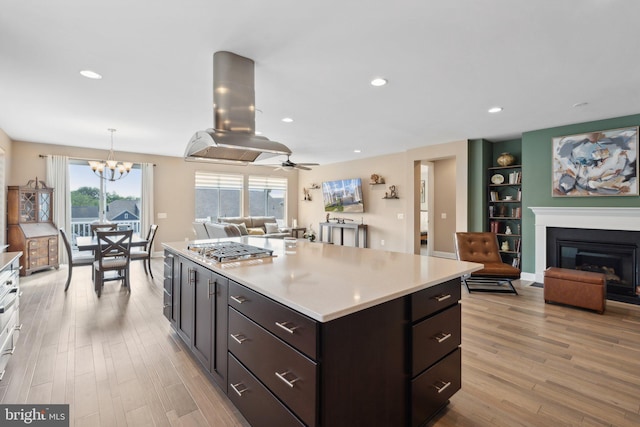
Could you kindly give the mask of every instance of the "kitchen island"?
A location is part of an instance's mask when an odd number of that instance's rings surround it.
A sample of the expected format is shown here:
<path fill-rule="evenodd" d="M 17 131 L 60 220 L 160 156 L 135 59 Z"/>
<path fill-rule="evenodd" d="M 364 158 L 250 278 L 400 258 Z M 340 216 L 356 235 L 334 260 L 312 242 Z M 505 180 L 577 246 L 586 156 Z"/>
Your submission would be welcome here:
<path fill-rule="evenodd" d="M 417 426 L 432 417 L 460 387 L 460 276 L 483 267 L 479 264 L 423 256 L 310 242 L 298 240 L 295 248 L 285 248 L 283 240 L 243 237 L 231 240 L 273 251 L 273 257 L 222 263 L 210 261 L 188 248 L 189 242 L 165 243 L 165 290 L 164 313 L 187 346 L 252 425 L 365 426 Z"/>

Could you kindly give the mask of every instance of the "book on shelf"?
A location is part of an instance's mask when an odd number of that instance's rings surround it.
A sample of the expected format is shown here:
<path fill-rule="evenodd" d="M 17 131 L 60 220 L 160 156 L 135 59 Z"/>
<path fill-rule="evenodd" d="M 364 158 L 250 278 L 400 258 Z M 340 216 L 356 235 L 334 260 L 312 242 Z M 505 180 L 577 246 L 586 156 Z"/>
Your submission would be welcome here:
<path fill-rule="evenodd" d="M 511 213 L 511 217 L 516 218 L 521 218 L 521 207 L 514 207 L 516 208 L 512 208 Z"/>
<path fill-rule="evenodd" d="M 518 268 L 520 268 L 520 258 L 518 257 L 514 257 L 512 260 L 512 266 Z"/>
<path fill-rule="evenodd" d="M 510 173 L 509 172 L 508 179 L 509 184 L 520 184 L 521 182 L 521 172 L 519 171 L 515 171 Z"/>
<path fill-rule="evenodd" d="M 495 216 L 495 208 L 492 204 L 490 207 L 489 205 L 489 217 L 491 218 Z"/>
<path fill-rule="evenodd" d="M 515 200 L 520 201 L 521 201 L 521 199 L 522 193 L 520 189 L 518 189 L 517 194 L 517 199 Z"/>
<path fill-rule="evenodd" d="M 497 221 L 491 221 L 490 226 L 490 231 L 493 233 L 498 234 L 499 232 L 499 222 Z"/>
<path fill-rule="evenodd" d="M 490 200 L 493 201 L 498 201 L 499 199 L 499 195 L 497 191 L 491 191 L 490 194 Z"/>

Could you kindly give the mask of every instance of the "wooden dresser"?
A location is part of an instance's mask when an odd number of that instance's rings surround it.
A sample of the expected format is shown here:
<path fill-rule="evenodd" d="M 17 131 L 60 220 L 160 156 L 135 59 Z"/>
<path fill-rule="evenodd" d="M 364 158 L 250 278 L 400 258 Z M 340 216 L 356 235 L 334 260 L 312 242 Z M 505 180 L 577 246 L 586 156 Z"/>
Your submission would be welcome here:
<path fill-rule="evenodd" d="M 47 187 L 45 183 L 37 179 L 31 180 L 24 186 L 9 186 L 7 193 L 7 242 L 9 246 L 9 251 L 22 251 L 20 276 L 24 276 L 40 270 L 59 267 L 58 248 L 58 231 L 52 219 L 53 215 L 53 188 Z"/>

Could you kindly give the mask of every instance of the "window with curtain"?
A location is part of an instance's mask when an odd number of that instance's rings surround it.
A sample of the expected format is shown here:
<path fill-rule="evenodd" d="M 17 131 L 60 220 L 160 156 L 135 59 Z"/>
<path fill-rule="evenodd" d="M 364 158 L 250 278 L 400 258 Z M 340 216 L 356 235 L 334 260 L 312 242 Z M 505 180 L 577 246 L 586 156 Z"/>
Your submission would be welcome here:
<path fill-rule="evenodd" d="M 216 221 L 218 217 L 241 216 L 242 208 L 243 175 L 233 174 L 224 174 L 201 171 L 196 171 L 195 176 L 195 216 L 197 221 Z"/>
<path fill-rule="evenodd" d="M 248 176 L 249 207 L 249 216 L 272 216 L 284 222 L 286 210 L 287 178 L 264 176 Z"/>

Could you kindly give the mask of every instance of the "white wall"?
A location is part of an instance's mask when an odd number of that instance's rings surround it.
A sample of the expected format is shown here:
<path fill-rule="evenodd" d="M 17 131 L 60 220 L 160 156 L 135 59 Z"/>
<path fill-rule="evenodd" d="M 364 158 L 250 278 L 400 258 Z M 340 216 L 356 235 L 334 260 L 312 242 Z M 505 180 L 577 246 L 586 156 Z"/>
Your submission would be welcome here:
<path fill-rule="evenodd" d="M 363 220 L 369 227 L 369 248 L 420 254 L 419 226 L 421 161 L 435 161 L 450 158 L 455 170 L 455 175 L 435 188 L 434 192 L 448 192 L 455 195 L 455 206 L 453 214 L 451 231 L 444 232 L 448 236 L 454 231 L 467 231 L 467 178 L 467 140 L 428 146 L 399 153 L 315 167 L 310 171 L 299 171 L 298 225 L 307 227 L 310 223 L 318 233 L 318 223 L 326 221 L 321 190 L 311 190 L 312 202 L 303 201 L 302 187 L 308 187 L 313 183 L 320 185 L 324 181 L 360 177 L 363 181 L 363 186 L 365 214 L 341 214 L 357 221 Z M 372 186 L 368 183 L 373 172 L 385 178 L 385 185 Z M 390 185 L 395 185 L 400 199 L 383 199 L 385 193 Z M 448 246 L 440 249 L 445 255 L 453 249 Z M 345 232 L 346 243 L 353 244 L 347 237 Z M 435 229 L 434 238 L 439 231 Z"/>

